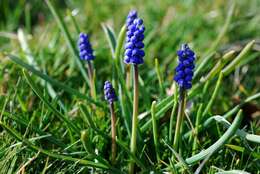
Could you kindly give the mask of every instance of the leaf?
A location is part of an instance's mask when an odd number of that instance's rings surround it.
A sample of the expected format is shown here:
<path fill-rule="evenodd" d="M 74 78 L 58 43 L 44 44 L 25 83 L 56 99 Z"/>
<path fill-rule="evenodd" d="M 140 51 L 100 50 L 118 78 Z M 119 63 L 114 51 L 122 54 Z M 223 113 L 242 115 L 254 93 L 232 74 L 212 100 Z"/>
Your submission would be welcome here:
<path fill-rule="evenodd" d="M 252 48 L 255 43 L 255 40 L 254 40 L 250 42 L 249 42 L 240 53 L 232 62 L 225 67 L 222 71 L 224 75 L 225 76 L 232 72 L 243 59 L 246 58 L 246 57 Z"/>
<path fill-rule="evenodd" d="M 61 113 L 55 108 L 52 105 L 43 95 L 37 86 L 33 81 L 27 72 L 24 69 L 23 73 L 25 77 L 27 82 L 33 90 L 37 96 L 41 99 L 54 114 L 59 117 L 59 119 L 65 122 L 68 126 L 70 128 L 80 135 L 80 129 L 75 125 L 65 116 Z"/>
<path fill-rule="evenodd" d="M 169 96 L 171 97 L 168 97 L 156 105 L 157 111 L 155 117 L 156 119 L 160 119 L 163 115 L 164 117 L 164 113 L 170 109 L 171 108 L 172 108 L 174 102 L 173 97 L 174 96 Z M 152 123 L 152 119 L 150 117 L 149 120 L 145 122 L 145 123 L 141 128 L 141 132 L 147 131 L 147 129 L 151 128 L 150 125 Z M 148 113 L 147 111 L 147 115 L 149 115 L 150 114 L 150 110 Z"/>
<path fill-rule="evenodd" d="M 6 112 L 3 114 L 8 117 L 10 119 L 15 121 L 20 124 L 24 126 L 27 126 L 29 123 L 29 121 L 20 116 Z M 67 145 L 62 142 L 52 135 L 53 136 L 46 137 L 47 140 L 52 143 L 63 148 L 66 148 Z M 42 136 L 46 136 L 47 134 L 43 131 L 34 125 L 31 125 L 31 129 L 38 134 Z"/>
<path fill-rule="evenodd" d="M 169 145 L 163 140 L 162 140 L 167 147 L 171 150 L 174 155 L 178 160 L 182 167 L 183 166 L 188 172 L 189 173 L 191 174 L 191 172 L 192 174 L 191 169 L 185 161 L 180 154 L 179 154 Z"/>
<path fill-rule="evenodd" d="M 102 24 L 102 27 L 105 33 L 105 34 L 110 46 L 112 57 L 115 58 L 115 52 L 117 43 L 116 42 L 116 37 L 112 28 L 109 26 L 105 24 Z"/>
<path fill-rule="evenodd" d="M 218 151 L 235 133 L 239 127 L 241 123 L 242 119 L 242 110 L 240 110 L 237 115 L 232 124 L 226 132 L 212 145 L 206 149 L 193 156 L 188 158 L 185 160 L 187 164 L 191 165 L 199 161 L 205 159 L 211 152 L 212 154 Z M 177 162 L 176 167 L 178 167 L 182 164 L 178 163 Z"/>
<path fill-rule="evenodd" d="M 89 102 L 94 104 L 99 107 L 105 108 L 103 104 L 99 102 L 94 101 L 94 100 L 86 95 L 85 95 L 70 87 L 69 86 L 62 83 L 54 79 L 43 73 L 38 70 L 37 70 L 32 66 L 28 64 L 27 64 L 20 59 L 14 55 L 8 55 L 9 58 L 16 63 L 34 74 L 35 75 L 39 77 L 53 85 L 58 87 L 69 93 L 78 97 L 82 99 L 86 99 Z"/>
<path fill-rule="evenodd" d="M 246 148 L 243 147 L 230 144 L 226 144 L 227 148 L 228 146 L 229 148 L 234 150 L 237 151 L 244 153 L 246 149 Z M 249 153 L 253 155 L 252 156 L 258 159 L 260 159 L 260 153 L 255 152 L 251 152 Z"/>
<path fill-rule="evenodd" d="M 16 131 L 11 128 L 0 121 L 0 126 L 4 129 L 12 136 L 18 140 L 23 142 L 23 143 L 27 145 L 32 149 L 36 151 L 42 152 L 41 153 L 51 157 L 63 160 L 69 161 L 76 162 L 83 165 L 90 166 L 97 168 L 107 169 L 108 171 L 109 167 L 101 163 L 94 162 L 86 160 L 75 158 L 68 156 L 52 153 L 51 151 L 45 150 L 32 144 L 30 141 L 23 137 Z"/>
<path fill-rule="evenodd" d="M 105 139 L 109 139 L 111 142 L 111 137 L 110 137 L 106 134 L 99 130 L 96 126 L 89 114 L 86 107 L 84 105 L 80 105 L 79 107 L 85 118 L 84 120 L 86 120 L 89 125 L 94 131 Z M 129 148 L 124 145 L 123 142 L 118 139 L 116 139 L 116 143 L 133 159 L 136 163 L 137 165 L 143 169 L 145 169 L 146 168 L 144 164 L 129 150 Z"/>

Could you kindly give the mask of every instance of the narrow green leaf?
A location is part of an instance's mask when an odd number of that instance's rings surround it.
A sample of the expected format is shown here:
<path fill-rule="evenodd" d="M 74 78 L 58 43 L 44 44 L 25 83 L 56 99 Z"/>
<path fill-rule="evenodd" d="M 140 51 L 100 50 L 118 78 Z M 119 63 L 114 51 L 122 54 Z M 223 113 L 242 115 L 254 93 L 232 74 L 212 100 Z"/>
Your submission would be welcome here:
<path fill-rule="evenodd" d="M 223 74 L 224 73 L 220 72 L 219 77 L 216 84 L 215 88 L 211 97 L 202 115 L 202 118 L 206 115 L 211 108 L 216 97 L 218 93 L 220 86 L 221 83 L 223 78 Z"/>
<path fill-rule="evenodd" d="M 163 140 L 162 140 L 167 147 L 171 150 L 174 155 L 178 160 L 182 167 L 183 165 L 184 169 L 186 169 L 188 172 L 189 173 L 191 174 L 192 173 L 190 168 L 186 162 L 181 155 L 177 153 L 174 149 Z"/>
<path fill-rule="evenodd" d="M 239 136 L 243 139 L 245 139 L 252 142 L 260 144 L 260 136 L 258 135 L 250 134 L 246 132 L 243 130 L 238 129 L 236 133 Z M 213 119 L 225 126 L 227 128 L 229 128 L 231 124 L 223 117 L 221 116 L 213 116 L 212 119 Z"/>
<path fill-rule="evenodd" d="M 153 132 L 154 144 L 155 148 L 156 156 L 158 163 L 160 159 L 159 153 L 158 138 L 157 125 L 156 121 L 157 122 L 155 117 L 156 109 L 156 101 L 154 101 L 152 102 L 151 111 L 152 118 Z"/>
<path fill-rule="evenodd" d="M 226 119 L 227 119 L 234 114 L 240 109 L 247 103 L 253 100 L 255 100 L 259 98 L 260 98 L 260 93 L 257 93 L 245 99 L 241 104 L 237 105 L 222 116 L 223 117 Z M 203 130 L 209 126 L 212 125 L 214 119 L 210 118 L 205 121 L 204 122 L 203 124 L 199 126 L 199 132 Z M 184 138 L 188 138 L 192 132 L 190 131 L 189 131 L 185 133 Z"/>
<path fill-rule="evenodd" d="M 23 30 L 24 29 L 19 28 L 17 33 L 19 41 L 26 58 L 28 63 L 33 66 L 37 68 L 35 69 L 38 69 L 38 66 L 35 60 L 34 55 L 33 55 L 29 46 L 28 43 L 26 36 Z M 55 90 L 53 88 L 50 83 L 47 83 L 47 88 L 48 92 L 53 99 L 56 99 L 58 95 L 57 94 Z M 64 104 L 60 101 L 62 100 L 58 100 L 59 105 L 60 105 L 63 110 L 66 110 Z M 45 85 L 45 83 L 40 83 L 43 85 Z M 42 82 L 44 82 L 43 80 Z"/>
<path fill-rule="evenodd" d="M 87 121 L 88 124 L 94 131 L 105 139 L 107 139 L 111 141 L 111 137 L 99 130 L 96 126 L 89 114 L 86 107 L 83 105 L 81 105 L 79 106 L 82 113 Z M 125 146 L 123 142 L 118 139 L 116 139 L 116 143 L 133 159 L 136 163 L 137 165 L 143 169 L 145 169 L 145 165 L 138 159 L 137 158 L 134 154 L 130 152 L 129 148 Z"/>
<path fill-rule="evenodd" d="M 102 27 L 105 33 L 105 34 L 110 46 L 112 57 L 115 58 L 115 52 L 117 43 L 116 42 L 116 37 L 112 28 L 109 26 L 105 24 L 102 24 Z"/>
<path fill-rule="evenodd" d="M 234 150 L 237 151 L 244 153 L 246 149 L 246 148 L 243 147 L 230 144 L 226 144 L 225 146 L 229 147 L 229 148 Z M 249 152 L 251 153 L 253 157 L 260 159 L 260 153 L 254 152 Z"/>
<path fill-rule="evenodd" d="M 189 158 L 188 158 L 185 160 L 187 164 L 191 165 L 207 157 L 208 155 L 208 154 L 217 152 L 229 139 L 233 136 L 239 127 L 242 120 L 242 110 L 240 110 L 237 115 L 232 124 L 226 132 L 222 135 L 220 139 L 219 139 L 212 145 L 208 148 Z M 176 166 L 180 166 L 179 162 Z"/>
<path fill-rule="evenodd" d="M 119 65 L 119 62 L 123 62 L 121 61 L 120 60 L 120 53 L 123 46 L 123 45 L 125 38 L 126 30 L 126 26 L 124 25 L 121 29 L 116 43 L 115 56 L 116 62 L 117 60 L 117 65 Z"/>
<path fill-rule="evenodd" d="M 227 53 L 222 56 L 224 57 L 221 57 L 221 58 L 211 70 L 206 76 L 201 78 L 200 81 L 201 82 L 203 83 L 210 80 L 214 78 L 216 74 L 218 74 L 221 70 L 231 58 L 233 58 L 235 52 L 236 51 L 232 50 Z"/>
<path fill-rule="evenodd" d="M 174 102 L 173 100 L 169 102 L 164 106 L 164 107 L 157 111 L 155 116 L 157 120 L 163 117 L 165 112 L 169 110 L 172 106 Z M 141 132 L 144 132 L 147 131 L 150 127 L 151 129 L 150 124 L 152 123 L 152 119 L 150 118 L 149 120 L 145 122 L 145 123 L 141 128 Z"/>
<path fill-rule="evenodd" d="M 3 114 L 8 117 L 10 119 L 14 121 L 15 121 L 21 125 L 26 126 L 29 124 L 29 121 L 25 119 L 20 116 L 6 112 Z M 60 147 L 65 148 L 66 146 L 66 144 L 65 144 L 52 135 L 53 136 L 47 137 L 46 138 L 47 140 L 52 143 Z M 34 125 L 31 125 L 31 129 L 38 134 L 42 136 L 46 136 L 47 134 Z"/>
<path fill-rule="evenodd" d="M 14 55 L 8 55 L 9 58 L 16 63 L 27 70 L 31 72 L 35 75 L 39 77 L 53 85 L 58 87 L 65 91 L 82 99 L 86 99 L 89 102 L 94 104 L 99 107 L 106 108 L 102 103 L 94 101 L 94 100 L 86 95 L 82 94 L 83 93 L 78 92 L 78 90 L 72 88 L 67 85 L 64 84 L 54 79 L 43 73 L 38 70 L 36 70 L 33 66 L 29 65 Z"/>
<path fill-rule="evenodd" d="M 30 141 L 20 135 L 19 133 L 8 126 L 1 122 L 0 121 L 0 126 L 4 129 L 12 136 L 18 140 L 23 142 L 23 143 L 27 145 L 32 149 L 36 151 L 42 152 L 41 153 L 51 157 L 63 160 L 69 161 L 76 162 L 83 165 L 90 166 L 97 168 L 107 169 L 108 171 L 109 167 L 101 163 L 98 163 L 86 160 L 75 158 L 68 156 L 57 154 L 51 152 L 47 150 L 45 150 L 32 144 Z"/>
<path fill-rule="evenodd" d="M 232 72 L 236 67 L 237 69 L 237 66 L 248 54 L 253 46 L 255 42 L 255 40 L 254 40 L 250 42 L 249 42 L 240 53 L 231 63 L 226 66 L 228 67 L 225 67 L 222 71 L 224 75 L 225 76 Z"/>
<path fill-rule="evenodd" d="M 53 111 L 55 115 L 59 117 L 62 121 L 66 122 L 69 128 L 73 129 L 76 133 L 80 135 L 80 129 L 75 125 L 65 116 L 61 113 L 55 108 L 52 105 L 42 94 L 40 90 L 39 90 L 37 86 L 33 81 L 27 72 L 24 69 L 23 73 L 25 77 L 27 82 L 33 90 L 38 97 L 47 105 L 50 110 L 52 110 L 52 113 Z"/>

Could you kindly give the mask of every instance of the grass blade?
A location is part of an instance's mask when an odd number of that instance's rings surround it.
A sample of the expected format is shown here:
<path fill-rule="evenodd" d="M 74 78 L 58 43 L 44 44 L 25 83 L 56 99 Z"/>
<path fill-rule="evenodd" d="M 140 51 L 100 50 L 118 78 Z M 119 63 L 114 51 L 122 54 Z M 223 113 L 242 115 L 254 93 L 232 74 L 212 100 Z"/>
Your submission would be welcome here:
<path fill-rule="evenodd" d="M 220 139 L 215 142 L 215 143 L 205 150 L 204 150 L 197 154 L 185 160 L 187 164 L 191 165 L 203 159 L 204 159 L 211 153 L 217 152 L 229 139 L 233 136 L 239 127 L 242 120 L 242 110 L 240 110 L 237 115 L 232 124 L 229 128 L 223 135 Z M 180 166 L 179 162 L 176 166 Z"/>
<path fill-rule="evenodd" d="M 116 42 L 116 37 L 114 32 L 111 27 L 105 24 L 102 24 L 102 27 L 105 33 L 105 34 L 110 46 L 112 57 L 115 58 L 115 52 L 117 43 Z"/>
<path fill-rule="evenodd" d="M 31 72 L 35 75 L 39 77 L 53 85 L 58 87 L 69 93 L 78 97 L 82 99 L 86 99 L 89 102 L 94 104 L 99 107 L 105 108 L 105 107 L 102 103 L 94 101 L 94 100 L 86 95 L 85 95 L 70 87 L 69 86 L 62 83 L 52 78 L 36 69 L 32 66 L 24 62 L 16 56 L 14 55 L 8 55 L 9 58 L 13 61 L 27 70 Z"/>
<path fill-rule="evenodd" d="M 168 102 L 166 103 L 164 100 L 163 104 L 165 102 L 165 106 L 161 105 L 158 104 L 158 107 L 159 107 L 159 106 L 163 108 L 160 109 L 158 108 L 158 109 L 155 116 L 156 119 L 159 119 L 164 116 L 164 113 L 169 110 L 172 106 L 174 102 L 173 98 L 171 98 L 174 96 L 172 96 L 168 98 L 167 99 Z M 150 127 L 151 129 L 150 124 L 152 124 L 152 120 L 150 117 L 149 121 L 148 119 L 142 127 L 141 125 L 141 132 L 144 132 L 147 131 Z M 170 101 L 168 101 L 169 100 L 168 99 L 172 99 Z"/>
<path fill-rule="evenodd" d="M 236 132 L 236 134 L 242 138 L 243 139 L 247 139 L 245 140 L 260 144 L 260 136 L 258 135 L 250 134 L 248 133 L 243 130 L 238 129 Z M 221 116 L 215 116 L 211 118 L 213 119 L 225 126 L 227 128 L 229 128 L 231 124 L 223 117 Z"/>
<path fill-rule="evenodd" d="M 24 69 L 23 73 L 25 77 L 27 82 L 33 90 L 38 97 L 47 105 L 49 109 L 53 111 L 53 113 L 57 116 L 63 121 L 67 123 L 68 127 L 75 131 L 76 133 L 80 135 L 80 131 L 78 127 L 73 124 L 67 117 L 60 113 L 57 109 L 53 107 L 51 103 L 46 99 L 40 91 L 37 86 L 33 81 L 27 72 Z"/>
<path fill-rule="evenodd" d="M 169 145 L 163 140 L 164 144 L 171 150 L 174 155 L 178 160 L 181 165 L 188 171 L 188 173 L 192 174 L 191 169 L 190 168 L 181 155 L 180 155 Z"/>
<path fill-rule="evenodd" d="M 250 42 L 249 42 L 240 53 L 231 63 L 226 66 L 228 67 L 225 67 L 222 71 L 224 75 L 225 76 L 232 72 L 236 67 L 237 69 L 237 66 L 248 54 L 253 46 L 255 42 L 255 40 L 254 40 Z"/>
<path fill-rule="evenodd" d="M 216 84 L 215 88 L 211 97 L 202 115 L 202 120 L 203 118 L 208 112 L 212 106 L 215 99 L 218 93 L 220 86 L 221 83 L 223 78 L 223 74 L 224 73 L 220 72 L 219 77 Z"/>
<path fill-rule="evenodd" d="M 109 169 L 109 167 L 103 164 L 90 161 L 86 160 L 79 159 L 68 156 L 57 154 L 51 152 L 47 150 L 45 150 L 32 144 L 30 141 L 25 138 L 22 137 L 19 133 L 12 129 L 8 126 L 1 122 L 0 121 L 0 126 L 4 129 L 11 135 L 18 140 L 23 142 L 23 143 L 27 145 L 32 149 L 41 152 L 41 153 L 51 157 L 63 160 L 69 161 L 76 162 L 83 165 L 95 167 L 96 168 Z"/>
<path fill-rule="evenodd" d="M 90 116 L 88 112 L 86 107 L 83 105 L 81 105 L 79 106 L 82 113 L 86 119 L 86 120 L 89 125 L 94 131 L 105 139 L 107 139 L 111 141 L 111 137 L 104 133 L 98 129 L 93 121 Z M 127 152 L 127 153 L 132 159 L 133 160 L 135 161 L 137 165 L 143 169 L 145 169 L 145 165 L 138 159 L 137 158 L 134 154 L 130 152 L 129 148 L 124 145 L 123 142 L 122 142 L 118 139 L 116 139 L 116 143 L 126 152 Z"/>

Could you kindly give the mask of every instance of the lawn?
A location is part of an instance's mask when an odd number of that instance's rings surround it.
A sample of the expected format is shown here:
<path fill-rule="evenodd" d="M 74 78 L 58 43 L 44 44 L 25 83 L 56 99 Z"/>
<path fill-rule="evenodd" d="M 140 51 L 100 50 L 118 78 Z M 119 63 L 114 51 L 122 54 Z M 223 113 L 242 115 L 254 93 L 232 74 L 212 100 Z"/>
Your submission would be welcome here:
<path fill-rule="evenodd" d="M 200 0 L 173 1 L 169 0 L 145 0 L 141 1 L 119 0 L 90 0 L 86 1 L 58 0 L 31 1 L 19 0 L 0 0 L 0 7 L 0 174 L 39 174 L 110 173 L 145 173 L 246 174 L 260 174 L 260 6 L 260 0 Z"/>

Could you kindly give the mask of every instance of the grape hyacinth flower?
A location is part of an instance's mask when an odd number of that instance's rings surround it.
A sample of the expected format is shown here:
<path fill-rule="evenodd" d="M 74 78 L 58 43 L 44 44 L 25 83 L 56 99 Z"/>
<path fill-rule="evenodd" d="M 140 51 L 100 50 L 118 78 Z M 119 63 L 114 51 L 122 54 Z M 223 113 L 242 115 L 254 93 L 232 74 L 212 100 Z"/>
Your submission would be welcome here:
<path fill-rule="evenodd" d="M 94 75 L 93 68 L 91 63 L 92 62 L 90 61 L 95 59 L 95 56 L 93 54 L 93 50 L 91 44 L 89 40 L 89 36 L 88 35 L 84 33 L 80 33 L 78 42 L 79 54 L 80 57 L 82 61 L 83 60 L 87 61 L 88 68 L 88 74 L 90 83 L 91 95 L 94 99 L 95 101 L 96 99 L 96 92 L 95 88 Z"/>
<path fill-rule="evenodd" d="M 115 93 L 115 91 L 112 85 L 109 81 L 106 81 L 104 85 L 104 89 L 105 101 L 106 99 L 109 103 L 110 110 L 111 116 L 111 130 L 112 146 L 111 144 L 112 150 L 112 159 L 111 157 L 112 164 L 115 164 L 116 160 L 116 118 L 114 108 L 114 103 L 117 99 L 117 97 Z"/>
<path fill-rule="evenodd" d="M 177 51 L 177 54 L 179 59 L 179 63 L 175 70 L 176 72 L 174 79 L 178 85 L 180 90 L 179 91 L 179 102 L 177 119 L 175 133 L 173 147 L 177 150 L 180 148 L 181 144 L 181 129 L 184 116 L 184 112 L 186 105 L 186 90 L 190 89 L 192 86 L 193 71 L 195 66 L 194 64 L 195 58 L 195 53 L 191 50 L 187 44 L 182 44 L 181 49 Z"/>
<path fill-rule="evenodd" d="M 133 105 L 132 127 L 131 134 L 131 141 L 130 148 L 132 153 L 135 154 L 136 152 L 136 144 L 138 121 L 138 89 L 138 65 L 143 64 L 144 62 L 143 58 L 145 55 L 144 49 L 143 51 L 144 45 L 143 41 L 144 39 L 144 34 L 145 28 L 143 24 L 143 20 L 139 18 L 138 19 L 137 11 L 134 10 L 130 11 L 127 17 L 126 25 L 127 29 L 126 38 L 125 51 L 125 55 L 124 62 L 129 65 L 127 67 L 129 68 L 127 72 L 128 77 L 130 77 L 130 71 L 129 64 L 132 64 L 134 67 L 134 93 L 133 100 L 134 98 Z M 131 161 L 129 165 L 129 173 L 132 174 L 134 173 L 134 163 Z"/>
<path fill-rule="evenodd" d="M 104 89 L 105 99 L 106 100 L 110 103 L 112 103 L 117 100 L 117 95 L 116 97 L 115 91 L 112 85 L 109 81 L 106 81 L 104 85 Z"/>
<path fill-rule="evenodd" d="M 127 31 L 126 35 L 127 35 L 125 47 L 125 57 L 124 62 L 127 64 L 132 64 L 137 65 L 142 64 L 144 63 L 143 58 L 145 54 L 144 50 L 143 52 L 144 45 L 143 41 L 145 28 L 143 24 L 143 20 L 139 18 L 138 19 L 137 12 L 133 10 L 134 11 L 130 11 L 129 15 L 128 15 L 126 24 L 127 26 Z"/>
<path fill-rule="evenodd" d="M 177 51 L 177 54 L 179 58 L 179 65 L 177 66 L 175 70 L 176 72 L 174 79 L 176 81 L 180 88 L 185 89 L 190 89 L 192 86 L 192 82 L 193 72 L 195 65 L 194 66 L 195 57 L 195 53 L 191 50 L 187 44 L 183 44 L 180 50 Z"/>
<path fill-rule="evenodd" d="M 80 54 L 80 58 L 83 60 L 88 60 L 86 61 L 94 60 L 93 50 L 91 45 L 89 41 L 89 37 L 88 35 L 84 33 L 80 33 L 79 38 L 78 45 L 80 53 L 78 54 Z"/>

